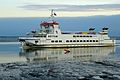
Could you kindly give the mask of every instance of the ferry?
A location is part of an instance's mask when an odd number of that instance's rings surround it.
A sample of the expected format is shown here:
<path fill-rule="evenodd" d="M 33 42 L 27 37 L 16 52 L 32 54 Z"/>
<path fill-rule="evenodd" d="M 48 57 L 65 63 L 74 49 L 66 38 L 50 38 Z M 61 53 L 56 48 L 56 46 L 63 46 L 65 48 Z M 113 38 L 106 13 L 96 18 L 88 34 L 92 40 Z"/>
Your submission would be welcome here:
<path fill-rule="evenodd" d="M 102 47 L 115 46 L 115 40 L 110 38 L 108 34 L 108 29 L 107 27 L 103 27 L 101 31 L 99 32 L 95 32 L 95 28 L 88 28 L 90 29 L 86 32 L 75 32 L 77 33 L 69 32 L 64 32 L 60 30 L 60 27 L 58 22 L 54 20 L 54 19 L 56 15 L 54 11 L 52 9 L 51 14 L 49 20 L 50 21 L 45 21 L 40 23 L 40 29 L 37 31 L 31 31 L 27 36 L 23 37 L 19 37 L 19 40 L 24 48 L 62 48 L 79 47 Z"/>

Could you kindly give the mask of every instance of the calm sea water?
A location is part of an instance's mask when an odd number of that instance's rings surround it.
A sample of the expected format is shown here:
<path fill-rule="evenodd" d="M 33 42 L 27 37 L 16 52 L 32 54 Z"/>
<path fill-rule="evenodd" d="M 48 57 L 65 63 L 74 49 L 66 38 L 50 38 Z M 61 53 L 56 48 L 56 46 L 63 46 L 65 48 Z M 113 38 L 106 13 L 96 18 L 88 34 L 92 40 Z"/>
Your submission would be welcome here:
<path fill-rule="evenodd" d="M 116 60 L 120 58 L 120 46 L 110 47 L 95 47 L 79 48 L 69 48 L 70 52 L 65 52 L 65 48 L 50 49 L 50 48 L 41 49 L 31 50 L 23 50 L 21 47 L 20 43 L 16 42 L 1 42 L 0 45 L 0 63 L 18 62 L 34 62 L 38 61 L 36 62 L 45 61 L 50 61 L 67 60 L 79 60 L 83 61 L 100 60 L 109 59 Z"/>
<path fill-rule="evenodd" d="M 4 63 L 15 62 L 25 61 L 25 59 L 20 57 L 19 58 L 20 44 L 17 42 L 0 42 L 0 63 Z"/>

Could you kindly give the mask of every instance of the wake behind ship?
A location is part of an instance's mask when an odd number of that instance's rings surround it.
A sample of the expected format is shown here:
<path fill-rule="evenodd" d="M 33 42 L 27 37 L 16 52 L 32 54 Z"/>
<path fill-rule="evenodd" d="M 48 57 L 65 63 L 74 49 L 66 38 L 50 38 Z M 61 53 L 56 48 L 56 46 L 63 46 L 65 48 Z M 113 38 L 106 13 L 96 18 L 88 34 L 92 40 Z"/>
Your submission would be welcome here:
<path fill-rule="evenodd" d="M 31 33 L 25 37 L 19 37 L 19 40 L 24 48 L 46 48 L 50 47 L 48 48 L 66 47 L 66 48 L 73 47 L 93 47 L 98 46 L 96 47 L 110 46 L 114 46 L 115 44 L 115 40 L 111 39 L 108 35 L 108 28 L 104 27 L 103 26 L 102 31 L 98 32 L 95 32 L 94 29 L 96 28 L 90 28 L 88 32 L 82 32 L 72 33 L 72 32 L 70 33 L 62 32 L 60 29 L 59 23 L 54 20 L 54 16 L 56 15 L 52 9 L 51 13 L 50 20 L 45 22 L 45 21 L 40 23 L 40 29 L 37 31 L 31 31 Z"/>

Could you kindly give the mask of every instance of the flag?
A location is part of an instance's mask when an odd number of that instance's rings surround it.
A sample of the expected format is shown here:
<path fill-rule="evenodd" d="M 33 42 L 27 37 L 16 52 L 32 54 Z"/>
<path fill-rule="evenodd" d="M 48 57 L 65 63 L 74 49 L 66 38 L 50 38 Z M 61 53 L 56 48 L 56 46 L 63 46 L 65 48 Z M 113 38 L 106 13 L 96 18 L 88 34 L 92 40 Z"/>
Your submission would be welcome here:
<path fill-rule="evenodd" d="M 54 16 L 57 16 L 56 12 L 55 14 L 54 12 Z"/>

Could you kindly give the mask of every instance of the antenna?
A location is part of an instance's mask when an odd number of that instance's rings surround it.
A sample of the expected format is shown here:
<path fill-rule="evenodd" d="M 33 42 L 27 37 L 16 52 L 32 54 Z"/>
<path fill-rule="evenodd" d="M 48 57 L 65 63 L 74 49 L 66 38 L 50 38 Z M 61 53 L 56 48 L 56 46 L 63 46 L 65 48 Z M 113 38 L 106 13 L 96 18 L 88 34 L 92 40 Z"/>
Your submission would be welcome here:
<path fill-rule="evenodd" d="M 54 21 L 53 17 L 54 18 L 55 15 L 56 17 L 56 14 L 53 9 L 51 11 L 50 20 L 53 21 Z"/>
<path fill-rule="evenodd" d="M 53 8 L 51 11 L 51 15 L 49 16 L 54 17 L 53 12 Z"/>
<path fill-rule="evenodd" d="M 53 13 L 53 9 L 51 10 L 50 21 L 55 21 L 53 20 L 54 16 Z"/>

